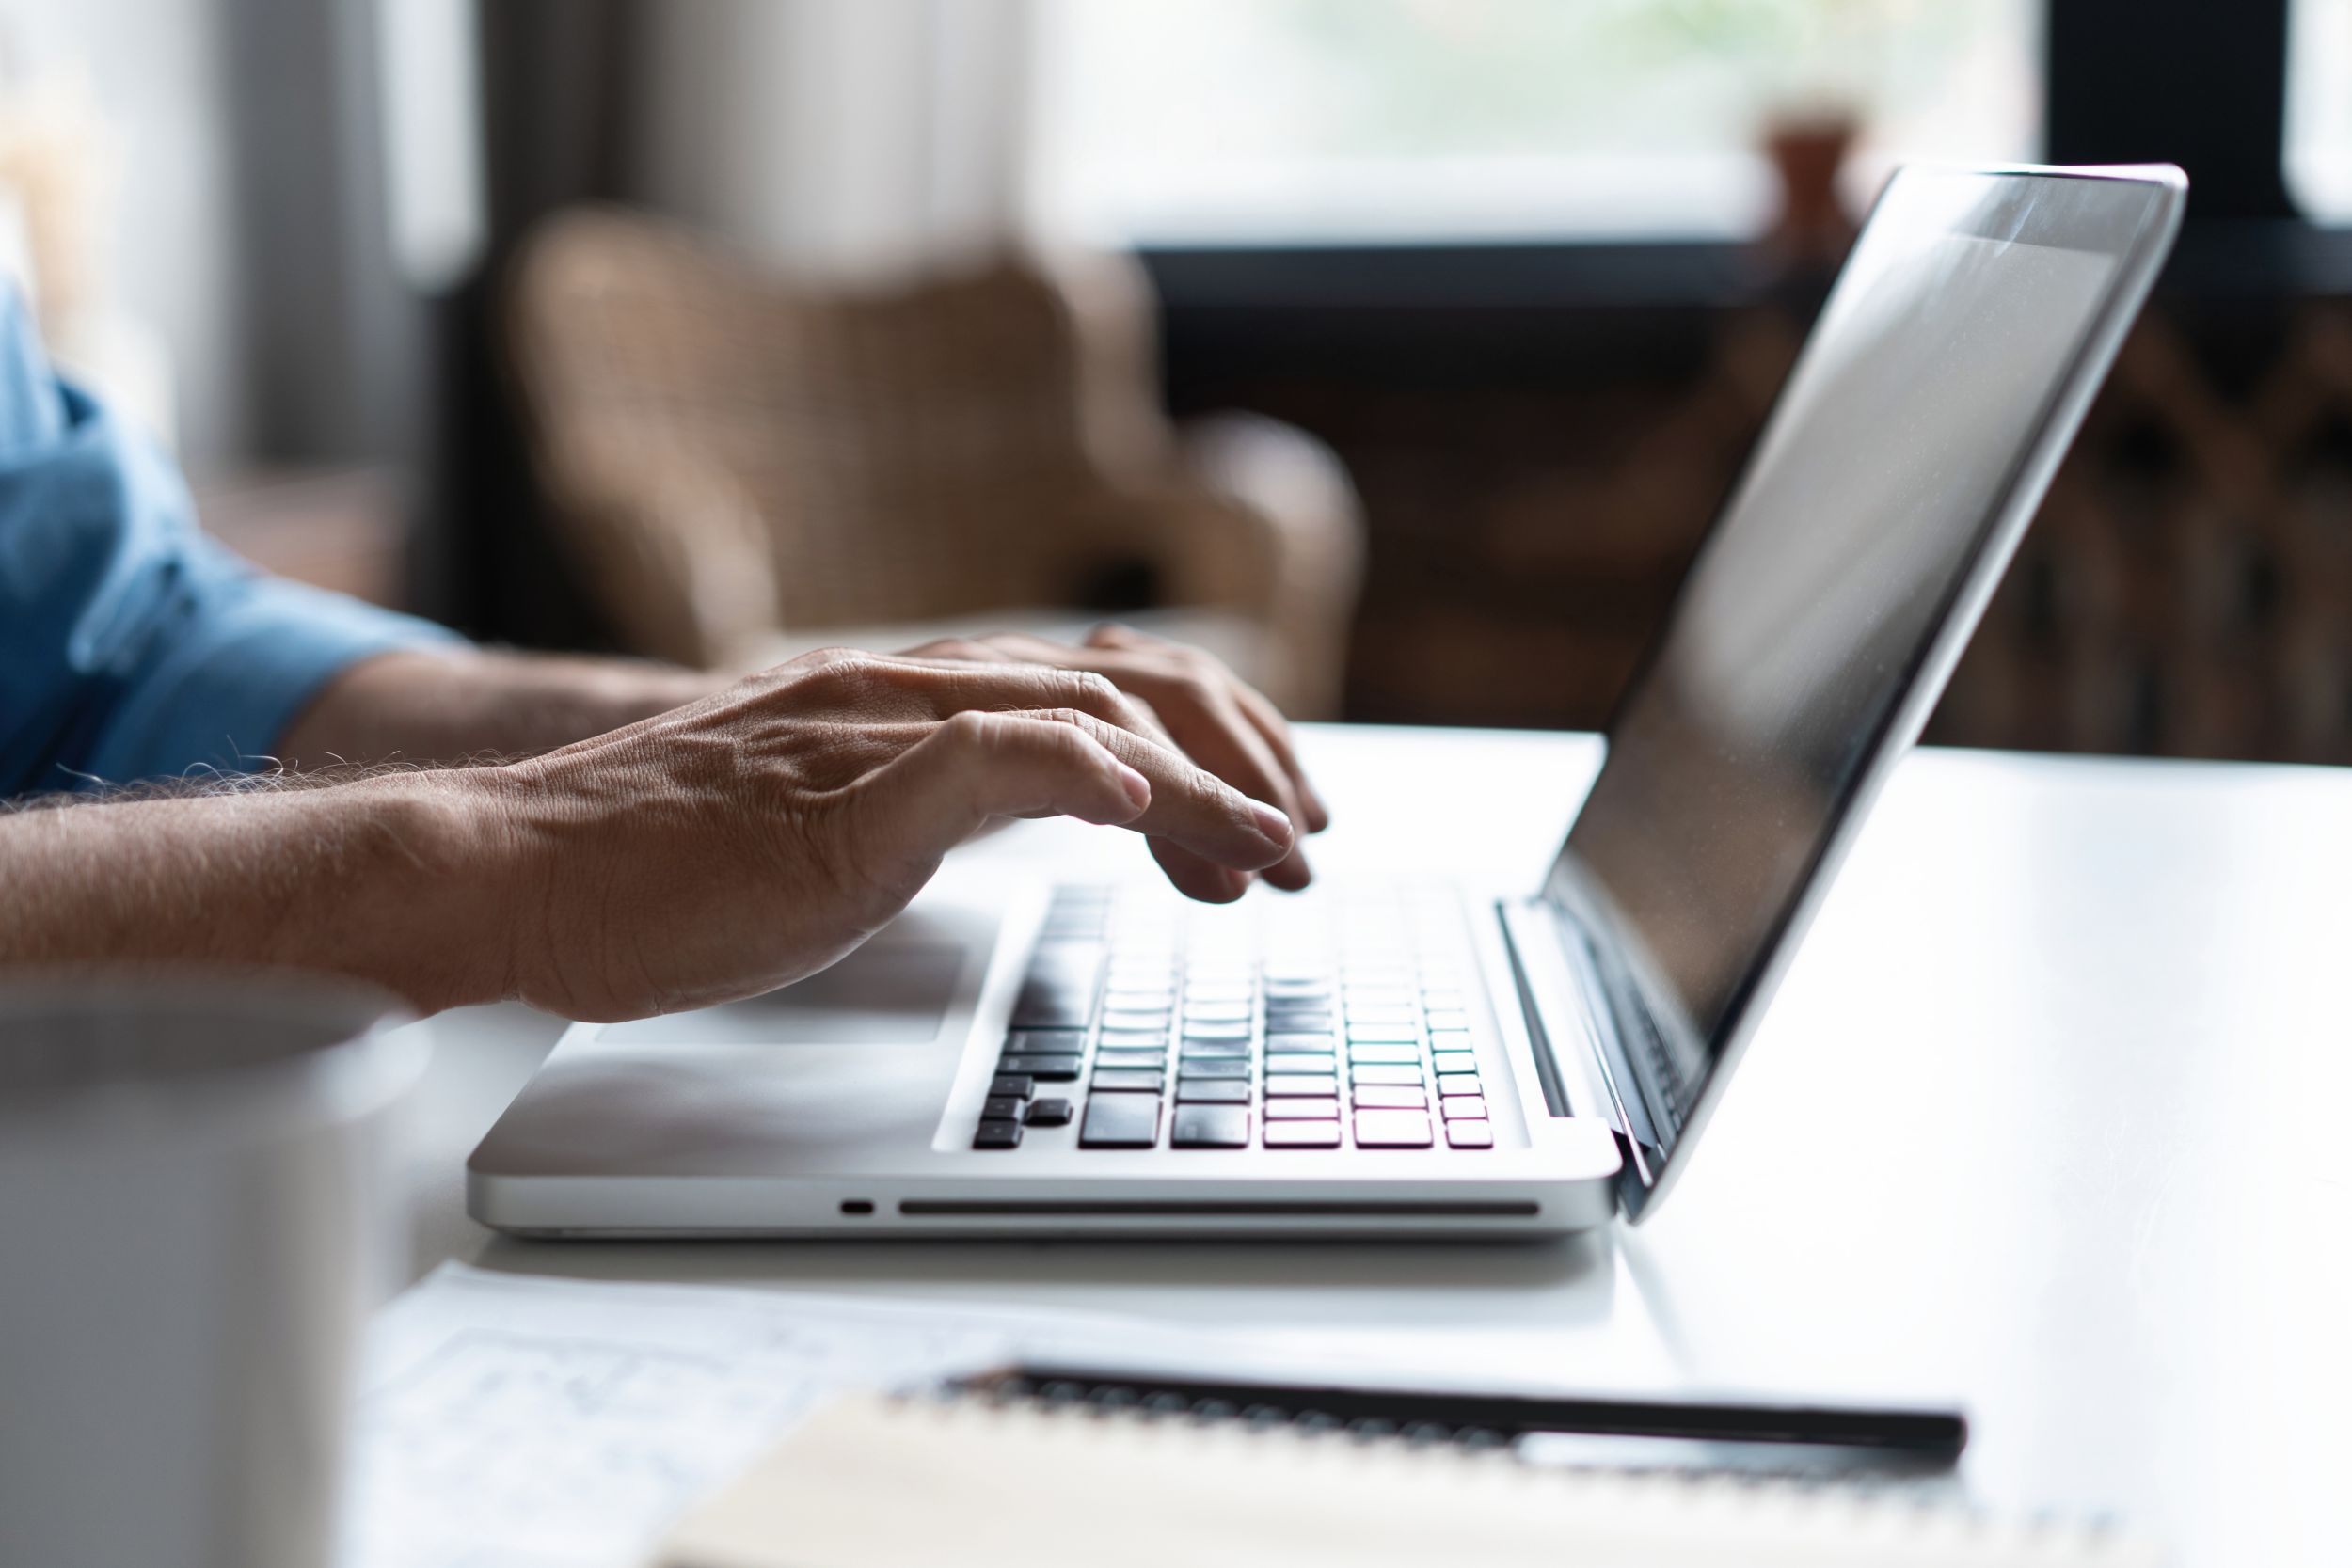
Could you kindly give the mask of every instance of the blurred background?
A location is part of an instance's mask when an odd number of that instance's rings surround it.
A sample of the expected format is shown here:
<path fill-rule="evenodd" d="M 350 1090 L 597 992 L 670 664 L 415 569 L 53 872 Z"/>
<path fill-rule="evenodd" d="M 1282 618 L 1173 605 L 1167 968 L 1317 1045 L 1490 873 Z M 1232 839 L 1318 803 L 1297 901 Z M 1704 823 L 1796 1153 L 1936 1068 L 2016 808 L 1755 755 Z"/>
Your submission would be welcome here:
<path fill-rule="evenodd" d="M 210 527 L 265 565 L 508 641 L 743 665 L 803 646 L 996 623 L 1057 628 L 1113 611 L 1210 641 L 1303 712 L 1376 721 L 1599 725 L 1759 423 L 1869 196 L 1896 160 L 2179 161 L 2193 178 L 2189 231 L 1930 731 L 1951 744 L 2352 762 L 2352 0 L 0 0 L 0 268 L 27 289 L 56 353 L 177 447 Z"/>

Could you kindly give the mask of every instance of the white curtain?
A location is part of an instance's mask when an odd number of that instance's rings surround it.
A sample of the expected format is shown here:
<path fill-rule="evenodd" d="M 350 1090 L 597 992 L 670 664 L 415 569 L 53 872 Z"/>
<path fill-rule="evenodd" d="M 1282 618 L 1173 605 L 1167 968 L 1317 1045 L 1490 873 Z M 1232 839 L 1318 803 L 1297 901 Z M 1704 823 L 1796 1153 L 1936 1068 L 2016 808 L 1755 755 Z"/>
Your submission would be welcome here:
<path fill-rule="evenodd" d="M 1025 204 L 1024 179 L 1032 13 L 1029 0 L 674 0 L 652 8 L 637 101 L 643 117 L 629 184 L 645 199 L 721 234 L 792 273 L 814 279 L 882 282 L 955 267 L 1013 237 Z"/>

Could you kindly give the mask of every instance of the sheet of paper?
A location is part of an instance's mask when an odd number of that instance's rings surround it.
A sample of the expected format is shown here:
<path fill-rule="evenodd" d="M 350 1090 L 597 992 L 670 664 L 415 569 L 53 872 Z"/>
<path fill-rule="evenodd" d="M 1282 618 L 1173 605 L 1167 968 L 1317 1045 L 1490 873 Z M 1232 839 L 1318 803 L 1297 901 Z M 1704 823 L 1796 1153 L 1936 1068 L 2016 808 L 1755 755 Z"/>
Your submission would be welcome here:
<path fill-rule="evenodd" d="M 829 1392 L 892 1386 L 1046 1353 L 1112 1364 L 1230 1360 L 1213 1336 L 1188 1336 L 1108 1316 L 1032 1313 L 959 1303 L 884 1304 L 864 1299 L 707 1287 L 583 1282 L 505 1275 L 447 1263 L 379 1314 L 367 1340 L 346 1488 L 341 1568 L 596 1568 L 638 1563 L 681 1511 L 739 1472 Z"/>

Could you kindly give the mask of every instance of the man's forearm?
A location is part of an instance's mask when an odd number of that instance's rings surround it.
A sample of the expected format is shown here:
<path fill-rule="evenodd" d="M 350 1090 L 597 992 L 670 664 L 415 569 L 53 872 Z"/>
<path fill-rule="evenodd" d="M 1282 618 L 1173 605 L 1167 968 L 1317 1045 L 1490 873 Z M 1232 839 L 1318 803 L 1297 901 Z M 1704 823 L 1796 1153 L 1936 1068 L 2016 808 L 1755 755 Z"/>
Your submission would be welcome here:
<path fill-rule="evenodd" d="M 423 1011 L 506 995 L 512 989 L 513 930 L 530 883 L 519 847 L 504 829 L 494 770 L 400 773 L 314 789 L 278 788 L 219 795 L 63 805 L 0 815 L 0 965 L 178 962 L 279 966 L 356 975 L 400 993 Z"/>
<path fill-rule="evenodd" d="M 723 676 L 618 659 L 539 656 L 462 648 L 393 652 L 364 660 L 331 680 L 279 736 L 275 752 L 288 768 L 310 768 L 340 763 L 442 763 L 486 755 L 507 757 L 542 752 L 609 731 L 699 699 L 725 686 Z"/>

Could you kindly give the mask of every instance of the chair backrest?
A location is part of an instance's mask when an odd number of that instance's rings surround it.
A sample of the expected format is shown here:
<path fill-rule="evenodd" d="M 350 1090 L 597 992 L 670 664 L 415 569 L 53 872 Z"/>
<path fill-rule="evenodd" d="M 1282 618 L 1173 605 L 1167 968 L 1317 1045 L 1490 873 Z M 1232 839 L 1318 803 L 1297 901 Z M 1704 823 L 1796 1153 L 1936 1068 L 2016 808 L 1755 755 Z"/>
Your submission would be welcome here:
<path fill-rule="evenodd" d="M 523 250 L 512 286 L 511 345 L 530 412 L 539 467 L 567 524 L 587 528 L 590 552 L 617 544 L 596 531 L 665 528 L 660 494 L 630 494 L 661 474 L 706 497 L 717 486 L 750 508 L 774 577 L 776 614 L 790 627 L 918 619 L 1051 598 L 1069 590 L 1070 554 L 1108 495 L 1101 459 L 1106 426 L 1151 437 L 1148 326 L 1119 324 L 1143 310 L 1116 282 L 1078 298 L 1061 276 L 1025 259 L 1006 259 L 968 276 L 885 294 L 821 295 L 769 278 L 707 243 L 655 219 L 611 209 L 581 209 L 551 218 Z"/>

